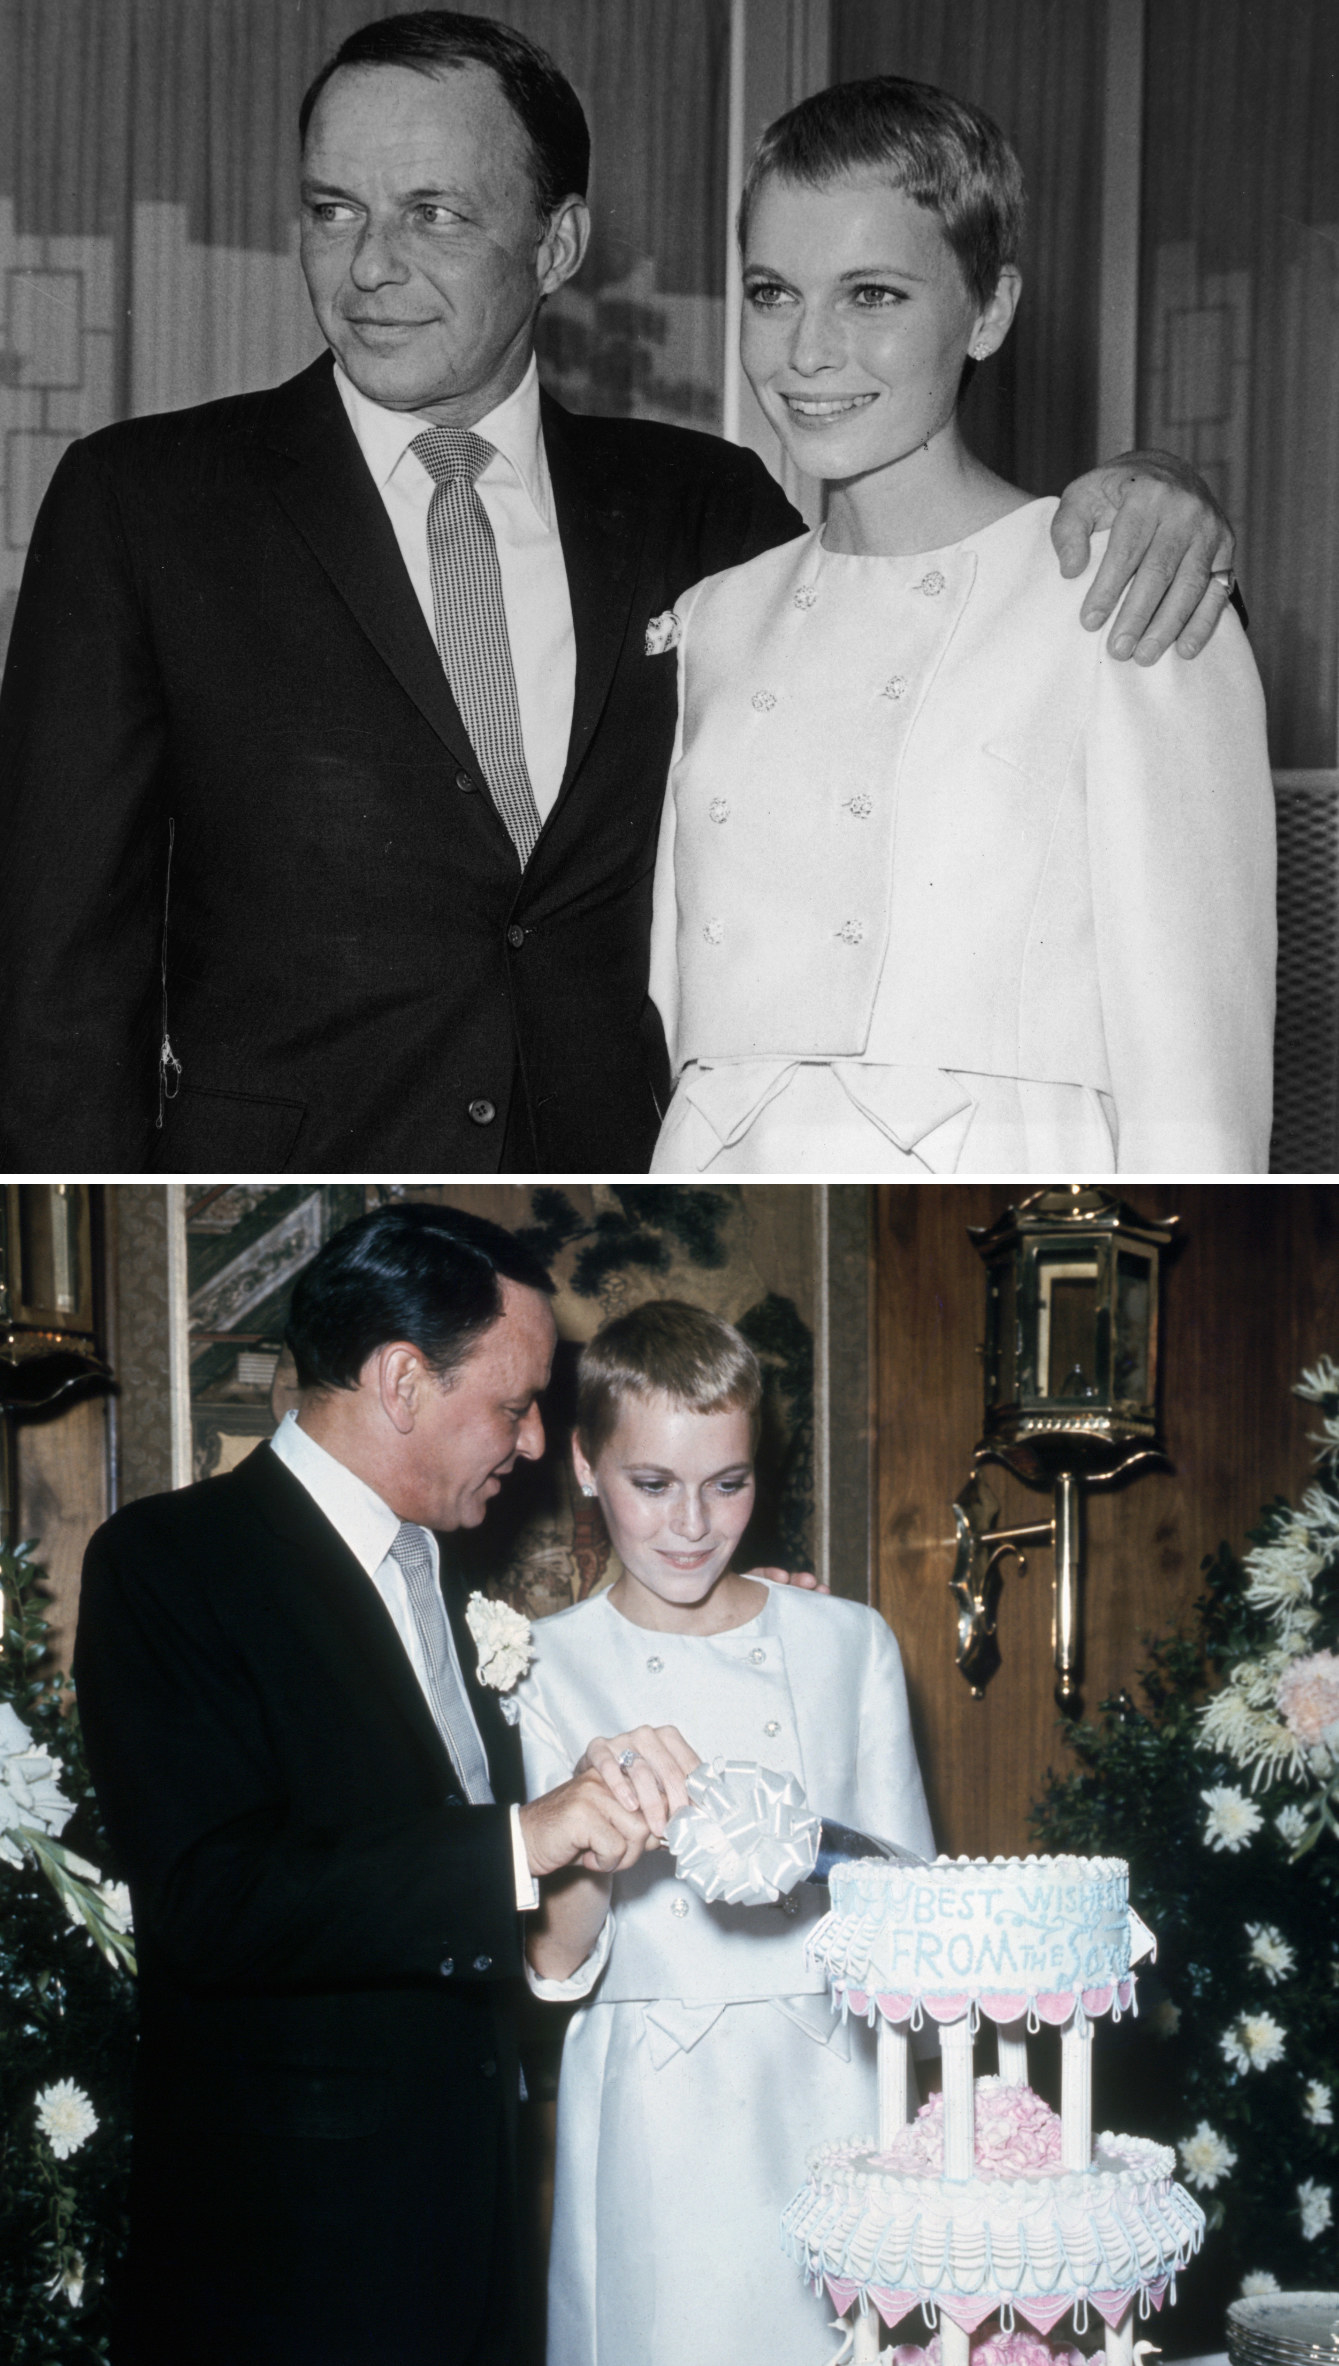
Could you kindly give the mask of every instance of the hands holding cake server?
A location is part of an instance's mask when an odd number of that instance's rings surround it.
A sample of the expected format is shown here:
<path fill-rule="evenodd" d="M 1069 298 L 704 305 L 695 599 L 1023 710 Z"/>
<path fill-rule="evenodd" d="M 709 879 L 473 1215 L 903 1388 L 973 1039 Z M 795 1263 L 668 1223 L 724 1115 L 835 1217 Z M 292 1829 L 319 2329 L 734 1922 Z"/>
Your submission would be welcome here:
<path fill-rule="evenodd" d="M 667 1822 L 690 1802 L 684 1779 L 700 1762 L 700 1755 L 673 1726 L 658 1728 L 643 1725 L 628 1733 L 592 1739 L 569 1781 L 519 1809 L 520 1822 L 532 1871 L 538 1879 L 571 1866 L 606 1876 L 629 1869 L 647 1849 L 662 1846 Z"/>

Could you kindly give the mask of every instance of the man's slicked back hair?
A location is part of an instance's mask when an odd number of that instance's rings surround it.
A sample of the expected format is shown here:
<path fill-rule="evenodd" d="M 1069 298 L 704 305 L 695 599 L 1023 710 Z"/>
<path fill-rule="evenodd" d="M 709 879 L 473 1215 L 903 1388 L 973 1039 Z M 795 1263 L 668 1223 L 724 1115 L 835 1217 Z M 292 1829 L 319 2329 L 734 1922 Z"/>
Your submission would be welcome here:
<path fill-rule="evenodd" d="M 300 1276 L 293 1292 L 285 1335 L 302 1389 L 352 1389 L 370 1355 L 395 1340 L 416 1345 L 437 1377 L 448 1377 L 502 1312 L 502 1279 L 551 1295 L 555 1285 L 541 1261 L 509 1231 L 485 1219 L 454 1208 L 404 1201 L 384 1205 L 335 1232 Z"/>
<path fill-rule="evenodd" d="M 481 16 L 443 9 L 424 9 L 367 23 L 349 36 L 318 73 L 301 102 L 298 131 L 304 144 L 315 103 L 330 77 L 342 67 L 396 65 L 431 76 L 475 62 L 491 69 L 527 136 L 532 154 L 537 208 L 546 219 L 567 196 L 585 196 L 589 180 L 590 136 L 584 112 L 575 91 L 547 52 L 508 25 Z"/>
<path fill-rule="evenodd" d="M 890 75 L 834 85 L 809 97 L 774 121 L 763 134 L 745 177 L 737 221 L 741 246 L 746 242 L 751 210 L 762 184 L 771 177 L 820 190 L 852 174 L 873 172 L 938 216 L 974 299 L 982 305 L 994 294 L 1002 269 L 1017 262 L 1023 234 L 1025 207 L 1021 167 L 1002 131 L 984 111 L 933 86 Z"/>

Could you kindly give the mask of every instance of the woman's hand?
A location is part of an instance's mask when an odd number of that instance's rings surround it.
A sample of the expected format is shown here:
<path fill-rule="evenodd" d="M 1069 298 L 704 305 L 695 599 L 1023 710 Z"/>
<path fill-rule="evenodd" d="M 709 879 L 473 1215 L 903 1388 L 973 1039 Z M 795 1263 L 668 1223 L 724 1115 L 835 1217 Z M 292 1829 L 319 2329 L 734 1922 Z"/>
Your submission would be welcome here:
<path fill-rule="evenodd" d="M 1207 486 L 1189 466 L 1171 454 L 1133 452 L 1087 473 L 1066 488 L 1051 528 L 1063 575 L 1074 576 L 1087 567 L 1091 533 L 1111 527 L 1108 550 L 1085 598 L 1080 620 L 1087 630 L 1099 630 L 1125 593 L 1107 646 L 1114 658 L 1151 666 L 1175 643 L 1179 655 L 1192 659 L 1207 644 L 1231 596 L 1234 531 Z"/>
<path fill-rule="evenodd" d="M 627 1733 L 592 1739 L 575 1770 L 578 1775 L 589 1769 L 600 1774 L 615 1802 L 625 1810 L 640 1811 L 654 1839 L 647 1845 L 658 1845 L 672 1816 L 690 1804 L 684 1779 L 700 1762 L 700 1756 L 673 1725 L 655 1728 L 645 1724 Z"/>

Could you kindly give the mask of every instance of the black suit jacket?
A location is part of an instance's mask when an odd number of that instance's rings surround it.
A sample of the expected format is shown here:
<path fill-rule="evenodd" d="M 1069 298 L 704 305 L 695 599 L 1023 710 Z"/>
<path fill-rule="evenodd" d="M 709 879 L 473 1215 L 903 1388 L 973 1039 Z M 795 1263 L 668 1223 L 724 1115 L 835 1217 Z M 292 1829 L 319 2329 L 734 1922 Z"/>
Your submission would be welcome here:
<path fill-rule="evenodd" d="M 564 785 L 524 875 L 490 799 L 375 485 L 359 453 L 326 358 L 276 390 L 109 427 L 73 446 L 59 466 L 33 534 L 0 700 L 0 1165 L 55 1170 L 637 1170 L 646 1166 L 667 1084 L 663 1036 L 645 988 L 656 828 L 676 719 L 675 661 L 644 656 L 645 625 L 696 579 L 789 538 L 802 525 L 756 457 L 711 437 L 647 423 L 573 416 L 545 397 L 544 433 L 573 605 L 577 651 L 575 707 Z"/>
<path fill-rule="evenodd" d="M 141 1972 L 126 2359 L 221 2366 L 382 2366 L 508 2359 L 507 2289 L 516 2282 L 512 2125 L 518 2081 L 506 1985 L 521 1963 L 507 1803 L 523 1795 L 519 1749 L 492 1692 L 470 1686 L 498 1805 L 468 1807 L 404 1649 L 375 1588 L 306 1492 L 265 1445 L 229 1476 L 126 1507 L 93 1537 L 85 1563 L 75 1670 L 91 1769 L 119 1864 L 131 1887 Z M 450 1582 L 443 1585 L 464 1670 L 478 1658 Z"/>

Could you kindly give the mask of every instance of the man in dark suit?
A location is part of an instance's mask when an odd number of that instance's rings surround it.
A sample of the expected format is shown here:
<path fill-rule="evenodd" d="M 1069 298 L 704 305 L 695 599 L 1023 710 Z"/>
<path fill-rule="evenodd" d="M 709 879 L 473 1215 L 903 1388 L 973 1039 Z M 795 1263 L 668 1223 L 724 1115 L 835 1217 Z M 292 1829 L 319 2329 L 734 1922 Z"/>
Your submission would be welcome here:
<path fill-rule="evenodd" d="M 298 1281 L 289 1330 L 302 1390 L 299 1409 L 232 1474 L 122 1509 L 89 1544 L 75 1662 L 90 1767 L 133 1902 L 141 1994 L 127 2300 L 117 2360 L 147 2366 L 502 2366 L 516 2355 L 513 2297 L 522 2280 L 512 2138 L 519 2076 L 505 1984 L 521 1970 L 521 1908 L 539 1901 L 534 1879 L 567 1864 L 630 1865 L 647 1829 L 590 1773 L 523 1807 L 520 1754 L 439 1551 L 439 1535 L 478 1524 L 512 1463 L 544 1447 L 536 1399 L 547 1380 L 555 1336 L 547 1273 L 509 1233 L 456 1211 L 399 1202 L 337 1233 Z"/>
<path fill-rule="evenodd" d="M 8 1015 L 0 1036 L 0 1166 L 65 1170 L 629 1171 L 645 1168 L 669 1088 L 663 1034 L 646 989 L 656 823 L 676 724 L 674 667 L 645 654 L 646 625 L 695 580 L 789 538 L 802 524 L 755 456 L 712 438 L 648 423 L 573 417 L 537 390 L 532 339 L 539 306 L 577 271 L 586 245 L 588 136 L 577 98 L 544 53 L 492 21 L 430 10 L 367 26 L 345 43 L 304 103 L 302 254 L 309 292 L 332 354 L 278 389 L 102 430 L 63 458 L 35 528 L 0 703 L 0 950 Z M 1081 482 L 1056 524 L 1069 570 L 1083 561 L 1088 528 L 1120 518 L 1087 614 L 1103 615 L 1148 544 L 1122 619 L 1144 656 L 1204 639 L 1222 603 L 1207 574 L 1230 558 L 1231 537 L 1210 505 L 1174 482 L 1125 468 Z"/>

